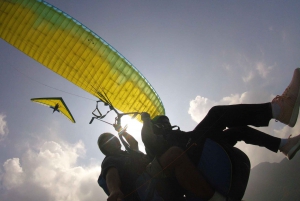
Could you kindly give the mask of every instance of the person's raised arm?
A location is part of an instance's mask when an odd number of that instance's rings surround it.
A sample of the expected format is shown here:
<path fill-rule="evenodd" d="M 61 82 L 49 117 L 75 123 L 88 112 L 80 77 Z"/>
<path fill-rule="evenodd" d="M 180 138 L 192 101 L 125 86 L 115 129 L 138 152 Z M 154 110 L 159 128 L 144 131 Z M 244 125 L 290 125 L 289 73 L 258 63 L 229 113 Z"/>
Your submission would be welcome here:
<path fill-rule="evenodd" d="M 122 134 L 128 143 L 131 149 L 137 151 L 139 151 L 138 143 L 136 139 L 133 136 L 126 132 L 126 129 Z M 113 125 L 116 131 L 119 132 L 122 128 L 122 127 L 116 124 Z"/>
<path fill-rule="evenodd" d="M 123 134 L 124 137 L 130 146 L 130 148 L 136 151 L 139 151 L 138 143 L 136 139 L 131 135 L 125 131 Z"/>
<path fill-rule="evenodd" d="M 108 201 L 122 201 L 122 200 L 124 197 L 124 195 L 121 190 L 121 183 L 117 168 L 112 167 L 107 171 L 106 178 L 106 184 L 110 194 L 107 200 Z"/>
<path fill-rule="evenodd" d="M 156 142 L 156 136 L 153 131 L 151 119 L 149 114 L 145 112 L 144 112 L 142 113 L 141 114 L 141 118 L 143 122 L 142 132 L 141 133 L 143 142 L 149 144 L 155 144 Z"/>

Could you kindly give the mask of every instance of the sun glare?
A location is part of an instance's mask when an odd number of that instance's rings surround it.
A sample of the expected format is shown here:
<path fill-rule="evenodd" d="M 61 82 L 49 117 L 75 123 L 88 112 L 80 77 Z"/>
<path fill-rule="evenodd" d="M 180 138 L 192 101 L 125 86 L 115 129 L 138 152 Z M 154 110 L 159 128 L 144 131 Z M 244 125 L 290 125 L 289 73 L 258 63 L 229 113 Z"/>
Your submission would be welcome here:
<path fill-rule="evenodd" d="M 142 126 L 142 123 L 141 123 L 135 119 L 131 119 L 131 117 L 129 116 L 123 116 L 122 119 L 122 127 L 128 126 L 127 131 L 129 133 L 136 138 L 140 138 Z"/>
<path fill-rule="evenodd" d="M 141 138 L 141 135 L 142 123 L 138 121 L 135 119 L 131 119 L 131 117 L 129 116 L 123 116 L 122 119 L 122 127 L 128 125 L 127 132 L 133 136 L 138 142 L 139 146 L 139 150 L 145 153 L 145 148 Z"/>

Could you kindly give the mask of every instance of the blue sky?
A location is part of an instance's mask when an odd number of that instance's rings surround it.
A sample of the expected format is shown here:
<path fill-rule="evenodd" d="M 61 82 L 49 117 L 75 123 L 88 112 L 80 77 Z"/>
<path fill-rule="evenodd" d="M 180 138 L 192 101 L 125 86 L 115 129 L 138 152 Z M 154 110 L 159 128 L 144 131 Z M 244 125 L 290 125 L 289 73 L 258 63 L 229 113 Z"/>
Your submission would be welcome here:
<path fill-rule="evenodd" d="M 300 28 L 299 24 L 300 14 L 300 3 L 296 1 L 184 1 L 157 0 L 149 1 L 109 1 L 49 0 L 48 2 L 67 13 L 85 25 L 109 43 L 134 65 L 149 81 L 161 98 L 172 123 L 180 126 L 182 130 L 192 130 L 212 106 L 220 104 L 259 103 L 271 101 L 277 94 L 281 94 L 289 83 L 295 68 L 300 66 Z M 98 150 L 96 143 L 99 134 L 106 131 L 115 132 L 109 125 L 95 121 L 92 125 L 88 124 L 97 99 L 41 65 L 0 39 L 0 198 L 0 200 L 102 200 L 106 197 L 95 181 L 101 170 L 100 166 L 103 156 Z M 76 124 L 71 123 L 61 115 L 30 101 L 32 97 L 63 97 L 76 120 Z M 261 148 L 239 143 L 237 146 L 247 153 L 253 167 L 262 162 L 279 162 L 284 158 L 280 153 L 274 154 Z M 269 127 L 263 130 L 274 136 L 284 137 L 299 134 L 300 122 L 292 129 L 272 120 Z M 139 139 L 141 125 L 133 123 L 128 130 Z M 113 114 L 108 120 L 114 119 Z M 139 147 L 143 150 L 141 142 Z"/>

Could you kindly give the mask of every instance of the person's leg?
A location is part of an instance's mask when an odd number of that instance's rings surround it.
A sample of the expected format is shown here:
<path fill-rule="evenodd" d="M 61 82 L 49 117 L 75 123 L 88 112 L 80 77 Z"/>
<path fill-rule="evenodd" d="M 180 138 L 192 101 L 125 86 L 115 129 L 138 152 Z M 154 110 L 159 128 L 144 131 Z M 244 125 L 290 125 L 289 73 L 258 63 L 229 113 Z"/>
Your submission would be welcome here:
<path fill-rule="evenodd" d="M 283 153 L 290 161 L 300 149 L 300 135 L 287 139 L 279 138 L 272 136 L 253 128 L 246 126 L 241 127 L 235 127 L 229 128 L 225 130 L 220 134 L 215 135 L 210 137 L 212 139 L 216 141 L 221 143 L 225 143 L 233 146 L 239 141 L 244 141 L 245 143 L 255 145 L 266 148 L 273 152 L 277 153 L 279 151 Z"/>
<path fill-rule="evenodd" d="M 279 150 L 281 139 L 267 134 L 251 127 L 245 126 L 241 126 L 243 127 L 236 127 L 228 128 L 218 135 L 210 136 L 210 138 L 218 142 L 224 142 L 232 146 L 233 146 L 239 141 L 243 141 L 247 144 L 258 145 L 256 146 L 264 147 L 275 153 Z"/>
<path fill-rule="evenodd" d="M 202 152 L 202 148 L 206 138 L 210 138 L 213 136 L 219 136 L 223 139 L 223 131 L 228 127 L 234 127 L 251 125 L 262 126 L 268 126 L 269 122 L 272 117 L 272 112 L 271 103 L 265 103 L 261 104 L 244 104 L 224 106 L 216 106 L 212 107 L 206 116 L 196 127 L 192 132 L 190 132 L 191 141 L 195 143 L 197 146 L 189 152 L 193 151 L 192 156 L 193 162 L 198 161 L 200 157 Z"/>
<path fill-rule="evenodd" d="M 191 192 L 200 198 L 207 200 L 214 196 L 214 191 L 210 185 L 199 172 L 194 165 L 189 159 L 186 155 L 183 150 L 177 147 L 170 147 L 164 154 L 158 158 L 159 163 L 162 168 L 163 173 L 166 175 L 174 175 L 178 181 L 181 186 L 188 191 Z M 149 174 L 154 177 L 160 175 L 153 173 L 156 171 L 151 171 L 153 172 Z M 158 166 L 153 164 L 151 165 Z"/>
<path fill-rule="evenodd" d="M 281 96 L 276 96 L 272 101 L 272 103 L 254 104 L 245 104 L 222 106 L 216 106 L 212 107 L 204 119 L 198 124 L 194 130 L 204 132 L 216 130 L 223 130 L 227 127 L 231 127 L 244 126 L 250 125 L 258 127 L 263 126 L 268 126 L 270 120 L 274 118 L 279 121 L 292 127 L 295 125 L 298 116 L 300 101 L 300 67 L 294 70 L 294 74 L 291 82 L 284 92 Z"/>
<path fill-rule="evenodd" d="M 202 121 L 198 124 L 194 130 L 198 131 L 209 130 L 223 130 L 227 127 L 233 127 L 251 125 L 259 127 L 260 126 L 268 126 L 269 122 L 272 117 L 272 110 L 271 103 L 264 103 L 262 104 L 241 104 L 235 105 L 219 106 L 215 106 L 210 109 L 208 113 Z"/>
<path fill-rule="evenodd" d="M 233 199 L 225 196 L 214 190 L 211 186 L 205 179 L 201 173 L 189 159 L 186 155 L 183 150 L 177 147 L 171 147 L 161 156 L 158 159 L 156 158 L 147 166 L 146 171 L 150 176 L 154 177 L 163 178 L 172 176 L 176 178 L 179 184 L 186 190 L 198 197 L 204 200 L 213 201 L 233 201 Z"/>

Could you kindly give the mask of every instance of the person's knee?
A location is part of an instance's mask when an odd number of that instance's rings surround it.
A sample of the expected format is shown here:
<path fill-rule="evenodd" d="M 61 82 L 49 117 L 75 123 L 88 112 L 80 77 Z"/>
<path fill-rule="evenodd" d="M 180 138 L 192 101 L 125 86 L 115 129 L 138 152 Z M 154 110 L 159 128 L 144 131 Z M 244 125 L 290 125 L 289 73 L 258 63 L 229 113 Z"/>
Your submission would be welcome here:
<path fill-rule="evenodd" d="M 219 111 L 223 111 L 224 106 L 218 105 L 217 106 L 213 106 L 209 111 L 208 113 L 213 114 L 217 114 L 221 112 Z"/>
<path fill-rule="evenodd" d="M 166 173 L 165 175 L 163 167 L 160 163 L 157 158 L 153 158 L 155 159 L 149 163 L 146 168 L 146 171 L 150 176 L 160 178 L 164 178 L 166 177 Z"/>
<path fill-rule="evenodd" d="M 184 150 L 182 148 L 175 146 L 173 146 L 169 148 L 168 151 L 170 153 L 175 155 L 179 155 L 184 153 Z"/>
<path fill-rule="evenodd" d="M 179 163 L 186 157 L 184 153 L 184 150 L 178 147 L 174 146 L 172 147 L 170 147 L 159 159 L 160 163 L 164 166 L 167 164 L 174 163 Z"/>
<path fill-rule="evenodd" d="M 179 157 L 183 155 L 184 154 L 184 150 L 176 146 L 174 146 L 170 148 L 166 151 L 168 152 L 166 152 L 169 157 L 174 159 Z"/>

